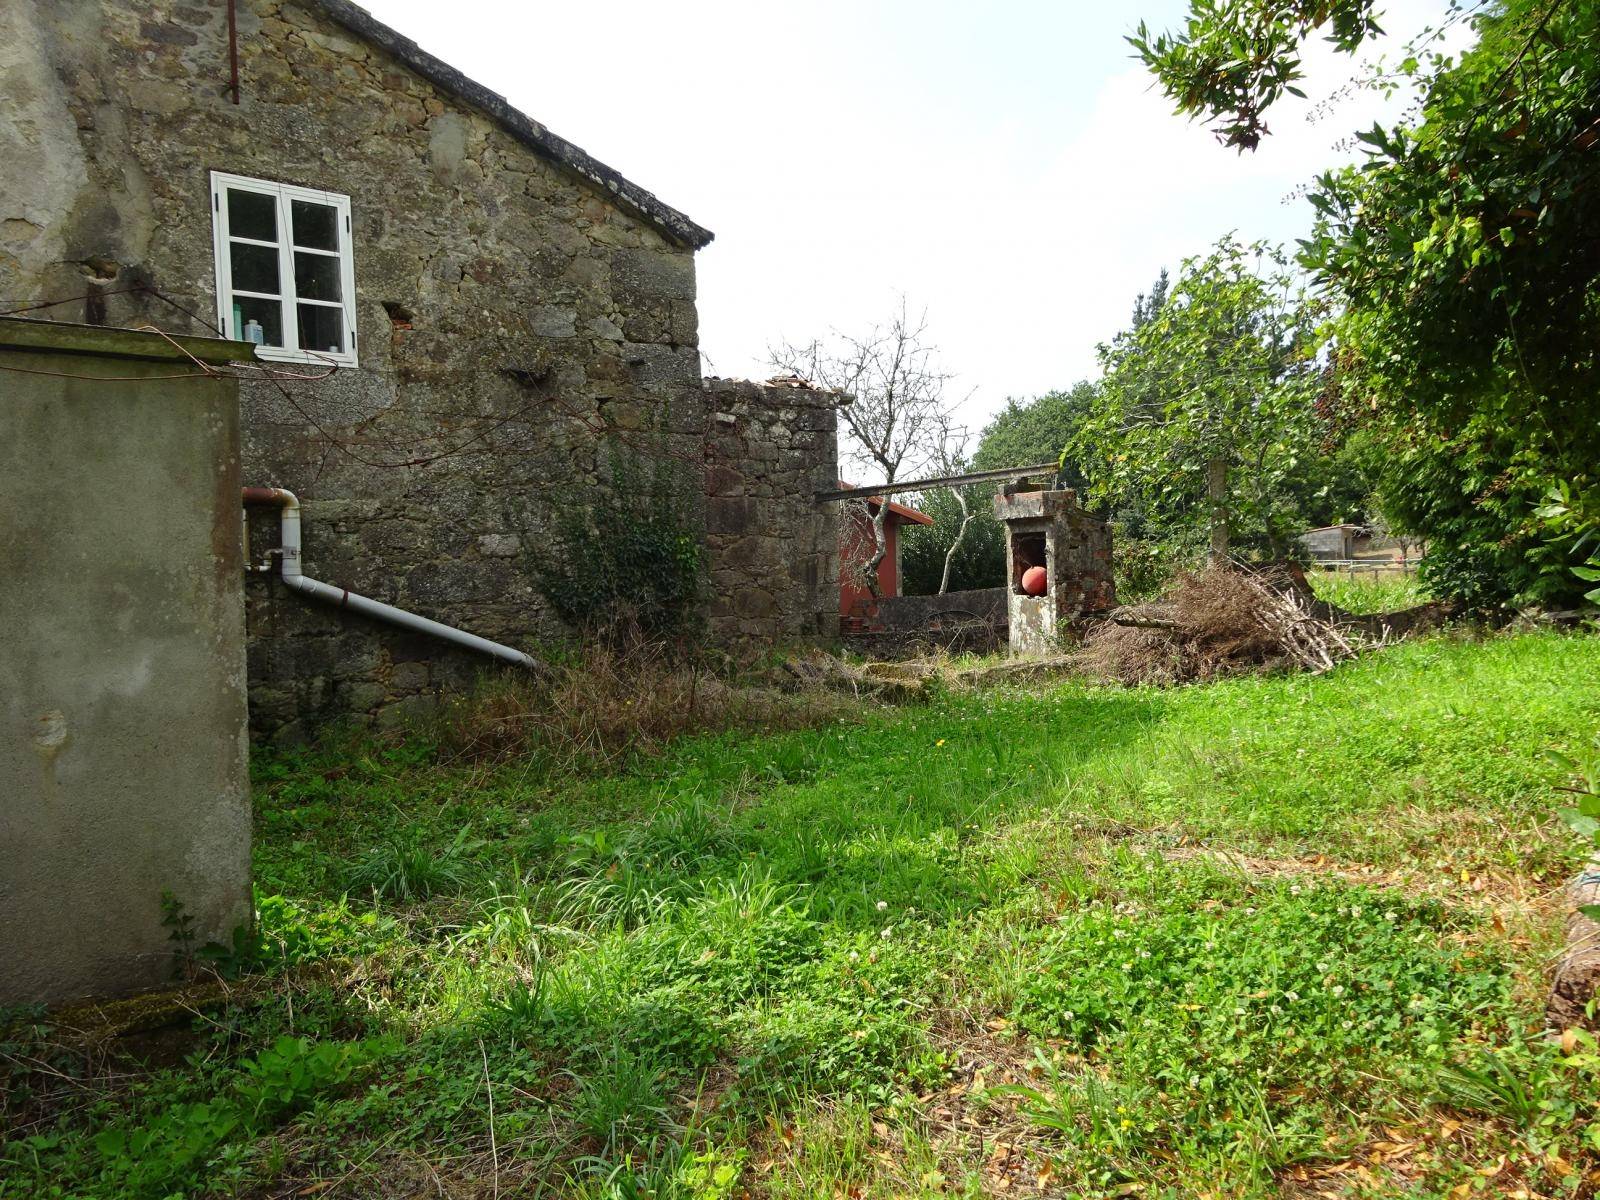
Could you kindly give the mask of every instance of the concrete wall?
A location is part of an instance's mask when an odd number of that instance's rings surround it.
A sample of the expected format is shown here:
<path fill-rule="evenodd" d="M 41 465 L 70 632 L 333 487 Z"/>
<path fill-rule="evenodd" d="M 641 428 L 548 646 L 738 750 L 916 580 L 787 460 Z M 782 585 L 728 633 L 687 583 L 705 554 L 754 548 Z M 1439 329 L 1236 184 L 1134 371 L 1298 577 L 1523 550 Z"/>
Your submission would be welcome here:
<path fill-rule="evenodd" d="M 249 833 L 237 394 L 233 380 L 198 377 L 193 363 L 156 335 L 0 320 L 0 1004 L 112 995 L 171 979 L 174 951 L 161 924 L 161 894 L 169 890 L 185 904 L 199 941 L 222 939 L 249 916 Z M 245 345 L 189 341 L 191 352 L 212 359 L 247 356 Z"/>

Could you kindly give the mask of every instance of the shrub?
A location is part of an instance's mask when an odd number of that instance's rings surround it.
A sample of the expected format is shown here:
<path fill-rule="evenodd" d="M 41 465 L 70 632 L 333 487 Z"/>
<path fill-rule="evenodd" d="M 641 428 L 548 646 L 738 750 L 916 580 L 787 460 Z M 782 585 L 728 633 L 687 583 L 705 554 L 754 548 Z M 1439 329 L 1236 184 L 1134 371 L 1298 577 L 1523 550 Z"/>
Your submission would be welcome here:
<path fill-rule="evenodd" d="M 664 453 L 648 462 L 612 443 L 608 481 L 585 493 L 568 496 L 556 512 L 552 539 L 530 554 L 536 586 L 564 623 L 593 635 L 638 629 L 650 637 L 693 635 L 703 594 L 701 541 L 694 516 L 695 494 Z"/>
<path fill-rule="evenodd" d="M 1128 626 L 1107 622 L 1095 627 L 1086 638 L 1080 660 L 1090 672 L 1127 683 L 1169 683 L 1214 676 L 1232 669 L 1256 667 L 1281 660 L 1284 651 L 1277 638 L 1258 619 L 1262 598 L 1258 585 L 1242 572 L 1223 567 L 1210 567 L 1198 572 L 1180 572 L 1162 603 L 1143 606 L 1136 611 L 1152 625 Z"/>
<path fill-rule="evenodd" d="M 206 1101 L 171 1106 L 143 1125 L 115 1126 L 101 1131 L 92 1141 L 104 1161 L 104 1174 L 117 1182 L 119 1195 L 163 1197 L 179 1194 L 190 1183 L 207 1179 L 210 1173 L 204 1168 L 231 1142 L 250 1137 L 347 1082 L 371 1062 L 396 1049 L 392 1040 L 379 1039 L 350 1043 L 318 1042 L 302 1037 L 281 1037 L 252 1059 L 243 1060 L 241 1073 L 231 1090 Z"/>
<path fill-rule="evenodd" d="M 570 1110 L 581 1132 L 600 1146 L 600 1156 L 610 1159 L 622 1151 L 649 1144 L 654 1138 L 679 1131 L 670 1116 L 666 1096 L 667 1069 L 652 1053 L 637 1051 L 621 1045 L 613 1045 L 604 1060 L 588 1075 L 564 1072 L 577 1086 Z"/>

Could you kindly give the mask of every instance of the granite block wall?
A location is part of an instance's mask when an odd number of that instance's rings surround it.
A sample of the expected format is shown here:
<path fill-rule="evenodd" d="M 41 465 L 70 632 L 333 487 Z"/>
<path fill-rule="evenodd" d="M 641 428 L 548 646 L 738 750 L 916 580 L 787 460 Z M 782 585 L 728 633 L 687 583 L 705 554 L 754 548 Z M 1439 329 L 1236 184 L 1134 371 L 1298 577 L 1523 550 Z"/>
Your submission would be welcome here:
<path fill-rule="evenodd" d="M 725 645 L 773 644 L 838 637 L 840 505 L 815 502 L 815 493 L 837 488 L 837 420 L 841 397 L 791 381 L 767 384 L 711 379 L 705 382 L 709 416 L 706 443 L 706 538 L 709 574 L 709 629 L 713 640 Z"/>
<path fill-rule="evenodd" d="M 0 6 L 0 156 L 9 164 L 0 187 L 0 296 L 69 302 L 42 313 L 57 319 L 205 334 L 218 322 L 209 179 L 214 170 L 350 196 L 359 367 L 335 371 L 255 364 L 241 371 L 242 479 L 252 485 L 287 487 L 301 497 L 306 574 L 530 651 L 569 634 L 538 590 L 534 556 L 551 541 L 558 512 L 611 487 L 606 447 L 619 444 L 675 466 L 698 501 L 687 516 L 706 546 L 710 635 L 731 646 L 836 634 L 837 578 L 835 515 L 811 494 L 836 483 L 835 399 L 815 392 L 700 379 L 694 254 L 710 233 L 343 0 L 238 0 L 239 96 L 230 91 L 225 0 L 20 0 Z M 306 602 L 264 571 L 245 586 L 251 721 L 256 737 L 294 741 L 331 718 L 397 723 L 495 667 L 469 652 Z M 258 564 L 279 541 L 275 511 L 251 512 L 246 549 Z"/>

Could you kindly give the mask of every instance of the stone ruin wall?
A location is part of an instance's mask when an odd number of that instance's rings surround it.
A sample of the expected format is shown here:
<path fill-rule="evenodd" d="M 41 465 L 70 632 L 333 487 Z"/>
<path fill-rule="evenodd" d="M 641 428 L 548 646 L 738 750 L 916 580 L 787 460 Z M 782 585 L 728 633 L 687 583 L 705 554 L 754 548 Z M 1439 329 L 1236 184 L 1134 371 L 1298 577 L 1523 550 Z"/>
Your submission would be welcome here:
<path fill-rule="evenodd" d="M 707 535 L 710 635 L 715 643 L 735 647 L 837 637 L 839 624 L 839 504 L 817 504 L 814 494 L 837 487 L 837 395 L 807 387 L 711 379 L 705 382 L 709 411 L 707 442 Z"/>
<path fill-rule="evenodd" d="M 1063 628 L 1087 616 L 1116 606 L 1111 526 L 1080 508 L 1074 489 L 1042 491 L 1003 491 L 994 498 L 994 512 L 1006 530 L 1007 564 L 1008 637 L 1011 650 L 1018 653 L 1045 653 L 1057 649 Z M 1026 594 L 1020 585 L 1026 567 L 1046 566 L 1049 586 L 1043 595 Z"/>

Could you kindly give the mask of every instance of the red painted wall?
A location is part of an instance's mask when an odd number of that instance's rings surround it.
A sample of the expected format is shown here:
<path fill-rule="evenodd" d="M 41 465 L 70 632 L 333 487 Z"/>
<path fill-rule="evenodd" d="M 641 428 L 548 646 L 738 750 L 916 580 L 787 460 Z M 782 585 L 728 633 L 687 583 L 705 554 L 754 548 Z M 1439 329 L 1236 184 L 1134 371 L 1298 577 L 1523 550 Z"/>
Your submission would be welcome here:
<path fill-rule="evenodd" d="M 876 547 L 870 518 L 858 507 L 851 507 L 845 516 L 841 530 L 840 597 L 841 617 L 869 617 L 875 614 L 874 599 L 863 581 L 861 569 L 870 561 Z M 891 511 L 885 518 L 886 555 L 878 570 L 880 595 L 885 596 L 899 596 L 898 565 L 898 528 L 905 520 Z"/>

